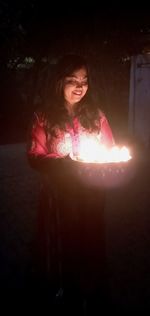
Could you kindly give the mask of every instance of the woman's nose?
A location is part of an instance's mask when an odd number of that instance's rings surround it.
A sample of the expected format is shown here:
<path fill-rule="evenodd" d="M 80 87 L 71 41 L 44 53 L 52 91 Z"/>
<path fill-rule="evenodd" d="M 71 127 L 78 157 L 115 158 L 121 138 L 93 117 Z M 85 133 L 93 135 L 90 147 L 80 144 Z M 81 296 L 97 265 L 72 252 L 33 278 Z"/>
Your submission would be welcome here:
<path fill-rule="evenodd" d="M 76 82 L 76 87 L 79 88 L 81 87 L 81 89 L 83 85 L 82 82 Z"/>

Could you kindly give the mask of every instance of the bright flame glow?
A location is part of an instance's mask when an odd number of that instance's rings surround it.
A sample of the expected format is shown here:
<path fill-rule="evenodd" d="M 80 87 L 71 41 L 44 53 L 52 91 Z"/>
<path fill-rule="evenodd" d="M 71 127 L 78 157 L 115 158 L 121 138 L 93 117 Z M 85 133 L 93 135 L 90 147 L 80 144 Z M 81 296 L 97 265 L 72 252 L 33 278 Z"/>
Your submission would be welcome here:
<path fill-rule="evenodd" d="M 131 159 L 132 158 L 127 147 L 124 146 L 120 148 L 118 146 L 114 146 L 110 148 L 109 148 L 104 145 L 100 145 L 99 141 L 96 137 L 91 135 L 92 136 L 88 137 L 84 135 L 80 137 L 80 140 L 78 148 L 78 154 L 79 155 L 75 156 L 71 152 L 70 157 L 74 160 L 80 161 L 88 163 L 112 163 L 112 162 L 116 163 L 121 162 L 125 162 Z"/>

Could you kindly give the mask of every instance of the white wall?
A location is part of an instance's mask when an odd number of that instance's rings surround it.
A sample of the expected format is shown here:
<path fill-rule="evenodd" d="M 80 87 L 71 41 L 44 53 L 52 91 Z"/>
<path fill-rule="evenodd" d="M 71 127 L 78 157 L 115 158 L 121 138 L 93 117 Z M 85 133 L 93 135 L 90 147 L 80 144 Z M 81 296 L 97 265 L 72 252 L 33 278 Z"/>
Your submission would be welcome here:
<path fill-rule="evenodd" d="M 139 55 L 131 57 L 131 66 L 130 83 L 130 87 L 129 110 L 129 128 L 132 134 L 138 138 L 140 142 L 144 144 L 146 147 L 150 147 L 150 54 L 142 54 L 144 55 Z"/>

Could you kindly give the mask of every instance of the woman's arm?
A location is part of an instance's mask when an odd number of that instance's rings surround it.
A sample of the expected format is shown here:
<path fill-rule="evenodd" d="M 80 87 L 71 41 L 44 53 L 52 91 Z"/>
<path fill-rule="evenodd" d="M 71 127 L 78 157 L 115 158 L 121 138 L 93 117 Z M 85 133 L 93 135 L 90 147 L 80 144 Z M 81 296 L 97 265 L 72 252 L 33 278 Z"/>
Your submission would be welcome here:
<path fill-rule="evenodd" d="M 51 169 L 53 169 L 53 167 L 57 167 L 58 161 L 61 160 L 56 158 L 61 158 L 61 157 L 54 153 L 49 153 L 47 146 L 47 137 L 44 120 L 42 116 L 42 114 L 34 113 L 34 115 L 32 123 L 30 128 L 29 129 L 27 145 L 27 155 L 28 161 L 30 166 L 40 172 L 42 172 L 46 173 Z"/>

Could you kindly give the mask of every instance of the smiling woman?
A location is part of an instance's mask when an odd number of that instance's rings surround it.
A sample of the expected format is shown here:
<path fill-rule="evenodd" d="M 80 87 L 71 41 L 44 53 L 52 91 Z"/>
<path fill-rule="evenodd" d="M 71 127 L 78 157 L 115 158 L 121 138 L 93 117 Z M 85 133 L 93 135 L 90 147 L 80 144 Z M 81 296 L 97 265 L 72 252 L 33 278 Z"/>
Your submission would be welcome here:
<path fill-rule="evenodd" d="M 82 136 L 95 135 L 99 144 L 104 144 L 109 147 L 113 145 L 114 141 L 111 129 L 105 116 L 101 111 L 99 105 L 92 100 L 89 70 L 87 64 L 83 57 L 75 55 L 68 55 L 61 58 L 56 68 L 56 75 L 53 82 L 54 83 L 53 90 L 47 101 L 47 103 L 43 109 L 34 113 L 34 117 L 29 134 L 27 153 L 30 166 L 40 172 L 43 177 L 40 204 L 40 209 L 38 214 L 39 224 L 39 235 L 38 246 L 40 254 L 40 270 L 48 281 L 48 287 L 52 289 L 52 298 L 63 297 L 64 306 L 68 308 L 73 305 L 75 310 L 69 310 L 69 315 L 80 314 L 79 308 L 83 308 L 83 301 L 86 300 L 88 308 L 93 310 L 92 302 L 95 300 L 94 306 L 97 308 L 99 303 L 99 297 L 101 297 L 101 304 L 105 302 L 108 298 L 106 294 L 106 271 L 103 212 L 104 212 L 105 195 L 103 191 L 85 186 L 79 179 L 70 174 L 67 161 L 72 161 L 69 157 L 71 152 L 76 152 Z"/>
<path fill-rule="evenodd" d="M 82 68 L 80 69 L 75 71 L 68 77 L 66 77 L 64 84 L 64 97 L 66 101 L 66 107 L 68 110 L 68 111 L 70 114 L 74 112 L 77 101 L 78 102 L 84 97 L 87 91 L 88 87 L 87 71 L 86 68 Z"/>

